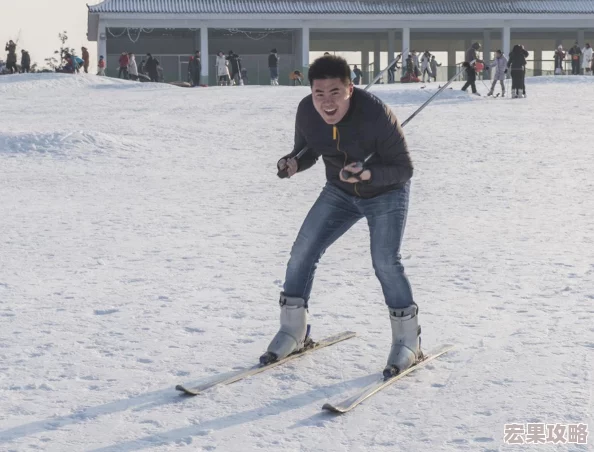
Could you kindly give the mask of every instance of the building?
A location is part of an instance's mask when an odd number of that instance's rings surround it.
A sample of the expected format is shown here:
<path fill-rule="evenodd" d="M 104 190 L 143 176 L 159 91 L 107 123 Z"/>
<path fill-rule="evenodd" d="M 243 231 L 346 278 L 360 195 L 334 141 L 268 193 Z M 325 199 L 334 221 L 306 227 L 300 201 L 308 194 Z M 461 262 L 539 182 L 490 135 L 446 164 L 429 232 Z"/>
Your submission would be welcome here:
<path fill-rule="evenodd" d="M 447 76 L 455 71 L 457 53 L 465 50 L 475 41 L 481 42 L 485 54 L 499 48 L 507 54 L 514 43 L 522 43 L 531 53 L 536 74 L 541 70 L 542 51 L 552 51 L 561 43 L 568 49 L 577 40 L 582 47 L 594 34 L 594 0 L 329 0 L 105 0 L 88 8 L 88 40 L 97 42 L 98 55 L 106 55 L 109 68 L 116 68 L 119 55 L 122 51 L 134 52 L 138 58 L 148 52 L 158 57 L 168 80 L 185 80 L 189 56 L 200 49 L 203 62 L 208 54 L 208 64 L 202 64 L 202 81 L 209 84 L 215 84 L 214 61 L 217 51 L 239 53 L 251 83 L 267 84 L 267 58 L 271 48 L 276 48 L 280 56 L 279 69 L 282 82 L 288 83 L 288 73 L 296 69 L 306 70 L 310 62 L 310 51 L 342 51 L 361 52 L 360 62 L 368 79 L 380 71 L 380 53 L 386 51 L 390 62 L 396 53 L 429 49 L 433 52 L 447 52 Z"/>

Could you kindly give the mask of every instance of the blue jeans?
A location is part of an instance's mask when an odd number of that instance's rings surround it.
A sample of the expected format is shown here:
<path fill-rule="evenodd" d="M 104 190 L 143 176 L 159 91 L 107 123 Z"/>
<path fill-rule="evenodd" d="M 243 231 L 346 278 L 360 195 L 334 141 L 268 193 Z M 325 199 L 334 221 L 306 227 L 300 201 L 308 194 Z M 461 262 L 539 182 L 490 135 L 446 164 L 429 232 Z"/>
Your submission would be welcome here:
<path fill-rule="evenodd" d="M 306 217 L 291 251 L 283 290 L 287 296 L 298 297 L 309 300 L 317 264 L 329 246 L 339 238 L 364 216 L 367 220 L 370 232 L 372 262 L 375 273 L 380 282 L 387 305 L 392 308 L 404 308 L 413 304 L 412 290 L 401 263 L 400 248 L 407 218 L 410 188 L 410 180 L 403 188 L 391 191 L 370 199 L 364 199 L 349 195 L 328 182 Z M 346 254 L 345 259 L 351 258 Z"/>

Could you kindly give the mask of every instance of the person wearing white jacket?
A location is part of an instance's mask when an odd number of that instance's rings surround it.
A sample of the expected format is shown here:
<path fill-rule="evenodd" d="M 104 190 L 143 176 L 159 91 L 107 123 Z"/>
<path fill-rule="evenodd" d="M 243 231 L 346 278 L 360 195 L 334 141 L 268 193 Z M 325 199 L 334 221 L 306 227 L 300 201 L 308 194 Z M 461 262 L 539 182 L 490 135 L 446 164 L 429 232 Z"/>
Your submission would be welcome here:
<path fill-rule="evenodd" d="M 230 76 L 228 66 L 229 63 L 222 51 L 219 51 L 217 55 L 215 64 L 217 72 L 219 86 L 228 86 L 230 83 Z"/>
<path fill-rule="evenodd" d="M 129 56 L 128 73 L 131 80 L 138 80 L 138 71 L 137 64 L 135 59 L 135 55 L 132 53 L 130 53 Z"/>
<path fill-rule="evenodd" d="M 582 69 L 584 69 L 584 74 L 590 74 L 590 72 L 593 56 L 593 50 L 589 43 L 586 43 L 585 47 L 582 50 Z"/>
<path fill-rule="evenodd" d="M 428 81 L 431 82 L 432 73 L 430 67 L 431 55 L 430 53 L 427 49 L 422 56 L 421 59 L 421 63 L 422 81 L 425 82 L 425 74 L 429 75 L 428 76 Z"/>
<path fill-rule="evenodd" d="M 492 96 L 496 85 L 499 80 L 501 86 L 502 92 L 502 97 L 505 97 L 505 83 L 507 71 L 507 65 L 508 61 L 500 49 L 495 52 L 496 59 L 488 65 L 489 70 L 495 66 L 496 70 L 493 79 L 492 85 L 490 91 L 488 92 L 488 96 Z"/>

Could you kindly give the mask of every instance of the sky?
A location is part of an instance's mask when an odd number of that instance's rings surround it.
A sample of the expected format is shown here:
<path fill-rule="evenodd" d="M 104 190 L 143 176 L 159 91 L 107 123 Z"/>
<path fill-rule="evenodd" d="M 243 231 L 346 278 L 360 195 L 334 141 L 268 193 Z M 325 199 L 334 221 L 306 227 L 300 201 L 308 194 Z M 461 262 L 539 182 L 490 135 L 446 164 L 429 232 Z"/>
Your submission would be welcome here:
<path fill-rule="evenodd" d="M 52 55 L 60 46 L 58 34 L 64 31 L 68 32 L 69 39 L 67 43 L 76 50 L 77 55 L 81 54 L 81 46 L 87 47 L 90 53 L 91 61 L 95 61 L 96 47 L 96 42 L 89 43 L 86 38 L 87 28 L 87 4 L 95 4 L 101 2 L 98 0 L 20 0 L 16 1 L 2 1 L 2 14 L 0 14 L 0 41 L 2 45 L 0 59 L 6 60 L 5 44 L 10 39 L 17 42 L 17 54 L 20 55 L 20 49 L 29 50 L 33 63 L 44 64 L 44 60 Z"/>

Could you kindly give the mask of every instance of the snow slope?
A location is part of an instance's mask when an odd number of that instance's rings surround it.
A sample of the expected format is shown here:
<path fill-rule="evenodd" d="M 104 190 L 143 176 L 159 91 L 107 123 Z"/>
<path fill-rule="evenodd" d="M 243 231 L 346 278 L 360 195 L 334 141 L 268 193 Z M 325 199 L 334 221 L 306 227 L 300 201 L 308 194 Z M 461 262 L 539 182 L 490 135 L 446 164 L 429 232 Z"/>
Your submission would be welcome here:
<path fill-rule="evenodd" d="M 528 99 L 485 99 L 448 89 L 404 129 L 416 165 L 403 256 L 419 309 L 425 350 L 449 341 L 459 348 L 339 418 L 320 411 L 322 404 L 361 388 L 384 364 L 390 342 L 389 323 L 380 288 L 371 268 L 366 223 L 360 222 L 329 250 L 320 263 L 309 309 L 315 338 L 353 329 L 360 336 L 252 378 L 191 399 L 181 398 L 173 388 L 180 382 L 189 383 L 254 362 L 278 328 L 278 298 L 291 245 L 308 210 L 325 182 L 322 163 L 288 181 L 276 178 L 276 161 L 291 149 L 295 109 L 308 88 L 254 87 L 187 89 L 93 77 L 48 74 L 0 77 L 2 108 L 0 140 L 0 451 L 408 451 L 592 451 L 592 433 L 588 445 L 504 445 L 504 423 L 587 423 L 593 431 L 594 277 L 594 160 L 592 156 L 593 76 L 528 79 Z M 403 121 L 434 91 L 413 86 L 373 87 Z"/>

